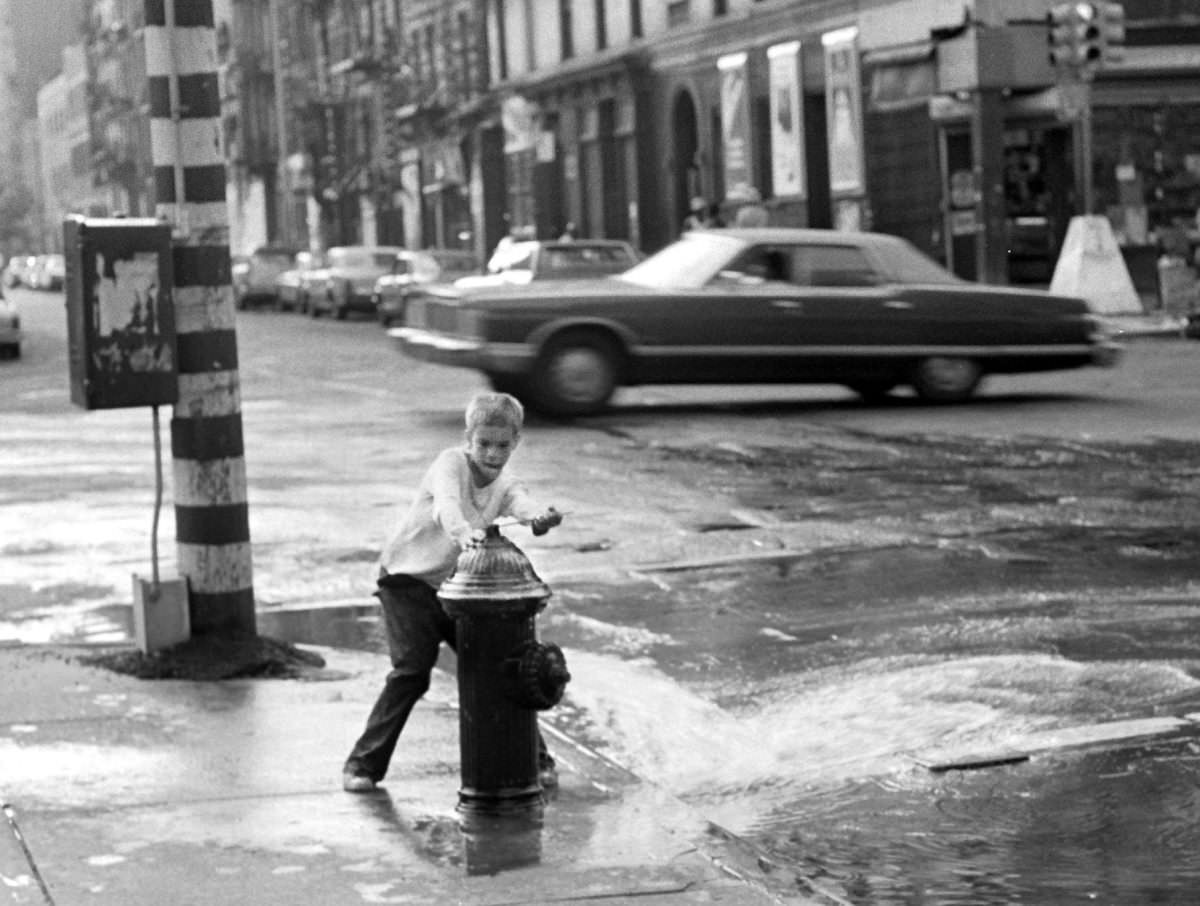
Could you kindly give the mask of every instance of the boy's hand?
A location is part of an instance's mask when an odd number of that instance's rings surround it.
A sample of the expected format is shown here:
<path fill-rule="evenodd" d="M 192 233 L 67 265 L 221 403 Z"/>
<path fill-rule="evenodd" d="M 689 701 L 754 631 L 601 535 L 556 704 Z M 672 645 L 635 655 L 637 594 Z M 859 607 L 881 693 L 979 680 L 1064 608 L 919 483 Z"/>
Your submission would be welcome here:
<path fill-rule="evenodd" d="M 464 550 L 471 544 L 484 541 L 486 537 L 486 532 L 482 529 L 475 528 L 459 532 L 454 539 L 460 548 Z"/>
<path fill-rule="evenodd" d="M 531 521 L 531 525 L 532 533 L 536 536 L 544 535 L 553 527 L 560 525 L 563 519 L 563 514 L 559 513 L 554 507 L 549 507 L 545 512 Z"/>

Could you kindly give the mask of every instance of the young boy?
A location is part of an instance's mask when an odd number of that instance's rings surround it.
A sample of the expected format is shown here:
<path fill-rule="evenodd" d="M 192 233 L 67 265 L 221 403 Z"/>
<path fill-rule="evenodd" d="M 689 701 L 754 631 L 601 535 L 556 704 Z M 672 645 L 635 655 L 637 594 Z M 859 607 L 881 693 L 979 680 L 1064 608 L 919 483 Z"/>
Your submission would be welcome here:
<path fill-rule="evenodd" d="M 416 496 L 382 551 L 377 594 L 381 601 L 392 669 L 343 770 L 343 787 L 350 792 L 370 792 L 385 775 L 399 737 L 412 708 L 428 689 L 441 642 L 456 650 L 455 621 L 444 612 L 436 596 L 439 585 L 453 573 L 459 555 L 469 542 L 484 538 L 484 529 L 499 516 L 510 515 L 530 523 L 534 534 L 539 536 L 562 522 L 562 515 L 552 507 L 541 510 L 510 475 L 502 471 L 520 439 L 524 415 L 520 402 L 506 393 L 480 393 L 469 402 L 465 415 L 465 446 L 443 450 L 425 473 Z M 556 784 L 554 763 L 539 735 L 539 770 L 543 787 Z"/>

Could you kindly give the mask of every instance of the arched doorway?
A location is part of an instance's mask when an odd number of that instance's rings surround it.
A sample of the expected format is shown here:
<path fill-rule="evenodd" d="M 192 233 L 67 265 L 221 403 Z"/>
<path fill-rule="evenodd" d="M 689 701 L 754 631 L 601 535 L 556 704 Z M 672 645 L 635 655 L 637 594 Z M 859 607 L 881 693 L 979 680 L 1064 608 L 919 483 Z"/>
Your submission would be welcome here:
<path fill-rule="evenodd" d="M 698 122 L 695 102 L 688 90 L 680 90 L 674 101 L 672 116 L 672 139 L 674 172 L 672 176 L 674 224 L 676 231 L 687 215 L 690 197 L 703 194 L 703 184 L 699 164 L 699 145 Z"/>

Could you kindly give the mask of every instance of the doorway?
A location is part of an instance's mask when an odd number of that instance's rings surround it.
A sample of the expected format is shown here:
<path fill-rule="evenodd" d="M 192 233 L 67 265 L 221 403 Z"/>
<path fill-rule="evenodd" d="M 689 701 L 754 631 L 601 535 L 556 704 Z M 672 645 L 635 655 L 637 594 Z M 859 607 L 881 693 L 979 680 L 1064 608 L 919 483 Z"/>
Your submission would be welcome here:
<path fill-rule="evenodd" d="M 693 196 L 703 195 L 703 181 L 698 161 L 699 141 L 697 112 L 695 102 L 688 91 L 681 90 L 674 101 L 672 119 L 672 141 L 675 164 L 673 178 L 674 202 L 672 209 L 674 214 L 673 229 L 677 232 L 688 212 L 689 201 Z"/>

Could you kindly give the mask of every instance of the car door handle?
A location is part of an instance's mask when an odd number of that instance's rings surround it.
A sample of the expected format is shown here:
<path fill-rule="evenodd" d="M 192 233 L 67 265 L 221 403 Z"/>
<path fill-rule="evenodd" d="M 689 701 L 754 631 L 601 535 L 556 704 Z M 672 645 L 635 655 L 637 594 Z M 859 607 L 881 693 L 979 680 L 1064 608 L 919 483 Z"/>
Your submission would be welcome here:
<path fill-rule="evenodd" d="M 913 303 L 900 300 L 889 300 L 883 303 L 884 307 L 887 308 L 897 310 L 910 310 L 914 307 Z"/>
<path fill-rule="evenodd" d="M 803 307 L 803 303 L 797 300 L 781 299 L 771 300 L 771 306 L 780 309 L 790 311 L 800 311 Z"/>

